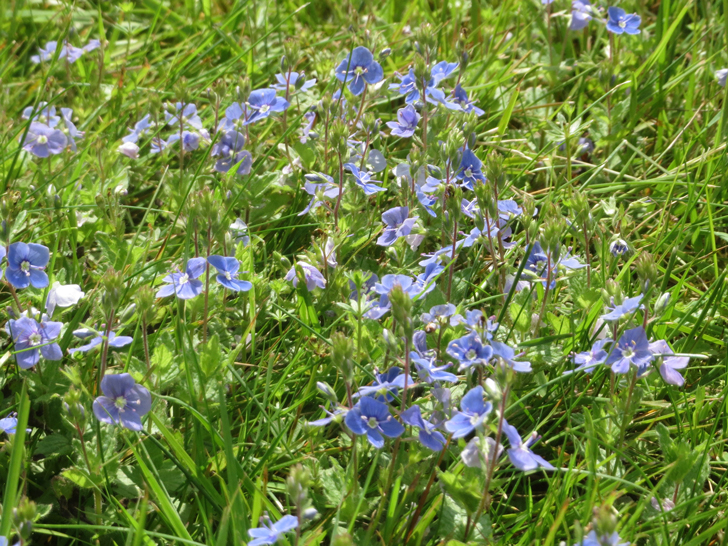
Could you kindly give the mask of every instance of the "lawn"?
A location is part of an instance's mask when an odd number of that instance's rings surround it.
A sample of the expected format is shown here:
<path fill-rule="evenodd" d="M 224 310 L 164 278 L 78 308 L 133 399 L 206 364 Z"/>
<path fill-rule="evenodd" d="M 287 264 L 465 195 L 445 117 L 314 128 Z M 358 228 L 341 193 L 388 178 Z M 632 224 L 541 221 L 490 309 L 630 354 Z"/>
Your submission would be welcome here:
<path fill-rule="evenodd" d="M 407 545 L 728 545 L 728 407 L 728 277 L 728 126 L 728 2 L 688 0 L 595 2 L 562 0 L 361 1 L 168 0 L 8 0 L 0 5 L 0 288 L 2 332 L 0 363 L 0 545 Z"/>

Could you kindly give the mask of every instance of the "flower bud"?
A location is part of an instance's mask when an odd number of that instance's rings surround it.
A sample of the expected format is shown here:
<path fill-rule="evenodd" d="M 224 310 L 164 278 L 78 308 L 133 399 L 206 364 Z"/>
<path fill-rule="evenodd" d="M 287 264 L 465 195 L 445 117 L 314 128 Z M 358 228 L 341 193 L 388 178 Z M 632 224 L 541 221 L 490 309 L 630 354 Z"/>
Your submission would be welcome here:
<path fill-rule="evenodd" d="M 659 296 L 657 300 L 654 305 L 653 312 L 654 316 L 658 317 L 664 314 L 669 304 L 671 298 L 671 294 L 669 292 L 665 292 Z"/>
<path fill-rule="evenodd" d="M 641 286 L 643 292 L 647 291 L 649 287 L 653 285 L 657 279 L 659 274 L 658 269 L 653 257 L 649 252 L 644 251 L 636 258 L 636 272 L 640 280 Z"/>
<path fill-rule="evenodd" d="M 37 508 L 35 503 L 24 497 L 13 510 L 13 520 L 15 528 L 18 530 L 21 538 L 25 541 L 29 541 L 32 531 L 33 523 L 37 515 Z"/>
<path fill-rule="evenodd" d="M 102 279 L 101 283 L 104 290 L 102 297 L 102 305 L 108 317 L 112 311 L 115 311 L 121 299 L 125 286 L 123 274 L 114 270 L 113 268 L 109 268 Z"/>
<path fill-rule="evenodd" d="M 403 330 L 406 338 L 411 339 L 414 332 L 414 328 L 412 318 L 412 301 L 408 293 L 404 291 L 400 285 L 395 285 L 388 295 L 392 306 L 392 316 L 397 321 L 397 325 Z"/>
<path fill-rule="evenodd" d="M 310 484 L 311 478 L 310 472 L 300 464 L 292 466 L 291 472 L 286 482 L 287 491 L 291 500 L 296 506 L 300 506 L 305 502 L 307 495 L 307 490 Z"/>
<path fill-rule="evenodd" d="M 627 242 L 620 238 L 616 238 L 610 243 L 609 248 L 610 253 L 615 257 L 619 257 L 629 252 L 629 246 Z"/>
<path fill-rule="evenodd" d="M 379 61 L 382 61 L 388 57 L 391 53 L 391 48 L 387 47 L 380 51 L 379 56 L 378 54 Z"/>
<path fill-rule="evenodd" d="M 338 398 L 336 394 L 328 383 L 319 381 L 316 384 L 318 390 L 329 400 L 333 402 L 337 402 Z"/>

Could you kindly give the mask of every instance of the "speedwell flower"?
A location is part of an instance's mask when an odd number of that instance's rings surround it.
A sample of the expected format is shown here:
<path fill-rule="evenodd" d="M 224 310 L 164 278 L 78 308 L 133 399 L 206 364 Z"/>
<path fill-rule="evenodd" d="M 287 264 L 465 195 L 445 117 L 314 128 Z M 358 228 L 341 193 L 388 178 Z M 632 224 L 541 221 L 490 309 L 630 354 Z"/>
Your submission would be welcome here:
<path fill-rule="evenodd" d="M 235 257 L 225 257 L 218 255 L 210 255 L 208 259 L 209 264 L 216 268 L 218 273 L 216 277 L 217 282 L 226 288 L 235 291 L 248 291 L 253 287 L 251 282 L 237 279 L 240 263 Z"/>
<path fill-rule="evenodd" d="M 132 431 L 142 431 L 141 418 L 151 410 L 151 394 L 145 387 L 136 384 L 132 376 L 126 373 L 106 375 L 101 381 L 101 389 L 104 395 L 97 397 L 93 404 L 93 411 L 98 420 L 107 424 L 118 424 Z"/>
<path fill-rule="evenodd" d="M 41 158 L 45 158 L 62 153 L 67 144 L 67 139 L 62 131 L 41 123 L 36 122 L 32 122 L 25 138 L 22 144 L 23 150 Z"/>
<path fill-rule="evenodd" d="M 379 82 L 383 79 L 383 70 L 380 64 L 374 60 L 372 53 L 366 47 L 360 46 L 354 49 L 351 54 L 341 61 L 335 72 L 337 79 L 344 83 L 349 82 L 348 89 L 356 96 L 360 95 L 364 90 L 367 84 L 375 84 Z"/>
<path fill-rule="evenodd" d="M 271 88 L 264 88 L 252 92 L 248 98 L 247 105 L 251 112 L 249 117 L 247 123 L 251 124 L 269 117 L 273 113 L 277 113 L 282 112 L 289 107 L 289 102 L 282 98 L 276 96 L 276 90 Z"/>
<path fill-rule="evenodd" d="M 283 516 L 279 521 L 273 524 L 267 515 L 261 519 L 261 527 L 249 529 L 248 534 L 253 540 L 247 542 L 248 546 L 257 546 L 272 545 L 277 543 L 282 535 L 297 528 L 299 524 L 297 517 L 290 515 Z"/>
<path fill-rule="evenodd" d="M 554 466 L 540 456 L 535 453 L 529 448 L 538 437 L 533 435 L 527 442 L 523 442 L 515 427 L 507 423 L 504 418 L 503 427 L 503 432 L 508 438 L 511 446 L 507 453 L 512 464 L 517 468 L 523 471 L 535 470 L 540 467 L 549 470 L 555 470 Z"/>
<path fill-rule="evenodd" d="M 422 445 L 434 451 L 441 451 L 446 443 L 446 439 L 442 433 L 436 430 L 437 426 L 429 421 L 426 420 L 422 417 L 420 405 L 414 405 L 402 413 L 401 417 L 404 423 L 420 429 L 419 435 L 419 439 Z"/>
<path fill-rule="evenodd" d="M 653 355 L 649 348 L 649 345 L 644 328 L 641 326 L 628 330 L 622 335 L 616 344 L 612 349 L 605 363 L 611 366 L 614 373 L 628 373 L 631 363 L 639 368 L 638 369 L 646 367 L 653 358 Z"/>
<path fill-rule="evenodd" d="M 396 242 L 401 237 L 409 235 L 418 217 L 409 218 L 409 208 L 405 206 L 403 207 L 395 207 L 386 211 L 382 215 L 382 220 L 385 225 L 384 231 L 377 241 L 377 245 L 384 246 L 389 246 Z"/>
<path fill-rule="evenodd" d="M 48 286 L 49 280 L 47 275 L 44 270 L 48 263 L 50 255 L 49 250 L 46 246 L 38 244 L 17 242 L 9 245 L 7 255 L 8 265 L 6 271 L 6 277 L 12 286 L 19 289 L 31 286 L 35 288 L 44 288 Z"/>
<path fill-rule="evenodd" d="M 408 105 L 404 108 L 397 111 L 397 122 L 393 121 L 387 122 L 387 126 L 392 129 L 391 135 L 398 136 L 404 138 L 409 138 L 413 136 L 417 127 L 420 117 L 412 105 Z"/>
<path fill-rule="evenodd" d="M 76 330 L 73 334 L 82 339 L 94 335 L 94 336 L 89 343 L 80 347 L 69 349 L 69 353 L 82 352 L 87 352 L 96 347 L 102 344 L 104 340 L 104 336 L 100 334 L 95 335 L 94 333 L 88 330 Z M 113 332 L 109 332 L 108 337 L 108 344 L 109 348 L 120 348 L 127 345 L 133 341 L 133 338 L 129 336 L 118 336 Z"/>
<path fill-rule="evenodd" d="M 360 171 L 356 165 L 352 163 L 347 163 L 343 165 L 353 176 L 356 184 L 363 189 L 366 196 L 372 195 L 378 192 L 386 191 L 386 188 L 380 187 L 381 181 L 371 179 L 371 173 L 364 171 Z"/>
<path fill-rule="evenodd" d="M 457 439 L 465 436 L 477 429 L 481 431 L 484 422 L 492 410 L 492 403 L 484 401 L 484 391 L 482 386 L 476 386 L 464 395 L 461 401 L 461 411 L 451 419 L 445 423 L 445 429 L 453 434 L 453 438 Z"/>
<path fill-rule="evenodd" d="M 156 294 L 157 298 L 167 297 L 176 294 L 179 299 L 190 299 L 200 294 L 203 289 L 203 283 L 197 279 L 205 272 L 205 258 L 200 257 L 190 259 L 187 263 L 186 271 L 183 273 L 179 271 L 166 276 L 163 280 L 167 285 L 160 288 Z"/>
<path fill-rule="evenodd" d="M 627 14 L 622 8 L 616 7 L 608 7 L 608 20 L 606 26 L 608 31 L 618 35 L 625 33 L 632 35 L 635 35 L 641 33 L 639 28 L 641 21 L 640 15 L 634 14 Z"/>
<path fill-rule="evenodd" d="M 387 405 L 372 398 L 368 397 L 363 397 L 347 414 L 345 418 L 345 423 L 350 430 L 355 434 L 362 435 L 366 434 L 369 442 L 376 448 L 381 448 L 384 444 L 384 439 L 382 435 L 392 438 L 398 437 L 404 432 L 404 428 L 390 413 Z"/>
<path fill-rule="evenodd" d="M 48 360 L 56 361 L 61 360 L 63 355 L 59 345 L 55 341 L 60 335 L 62 323 L 49 321 L 44 316 L 40 325 L 35 319 L 24 316 L 16 320 L 9 321 L 10 330 L 15 344 L 16 360 L 20 369 L 28 369 L 38 364 L 41 355 Z"/>

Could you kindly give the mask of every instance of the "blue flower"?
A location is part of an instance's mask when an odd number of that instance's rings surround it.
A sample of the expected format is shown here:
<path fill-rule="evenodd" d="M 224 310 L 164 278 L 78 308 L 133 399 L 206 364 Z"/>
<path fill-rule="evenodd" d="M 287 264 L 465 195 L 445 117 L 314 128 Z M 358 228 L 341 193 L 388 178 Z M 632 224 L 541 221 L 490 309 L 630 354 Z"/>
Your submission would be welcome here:
<path fill-rule="evenodd" d="M 416 277 L 413 285 L 410 291 L 410 295 L 414 298 L 423 296 L 434 290 L 436 277 L 444 270 L 444 267 L 436 263 L 432 263 L 425 266 L 425 271 Z"/>
<path fill-rule="evenodd" d="M 400 94 L 405 95 L 405 102 L 408 104 L 414 104 L 419 98 L 420 93 L 417 86 L 417 82 L 412 69 L 410 69 L 407 75 L 401 76 L 400 74 L 400 83 L 398 84 L 394 83 L 389 85 L 389 89 L 398 91 Z"/>
<path fill-rule="evenodd" d="M 615 257 L 619 257 L 625 254 L 629 251 L 629 246 L 627 242 L 620 238 L 617 238 L 610 243 L 609 248 L 610 253 Z"/>
<path fill-rule="evenodd" d="M 584 371 L 587 373 L 591 373 L 598 364 L 603 364 L 606 360 L 608 353 L 604 348 L 605 344 L 612 343 L 612 339 L 604 339 L 596 341 L 590 350 L 576 354 L 573 358 L 574 362 L 575 363 L 580 365 L 572 371 Z"/>
<path fill-rule="evenodd" d="M 461 371 L 476 365 L 486 365 L 493 356 L 493 349 L 488 345 L 484 345 L 481 341 L 479 337 L 474 331 L 462 337 L 454 340 L 449 343 L 446 350 L 447 354 L 456 359 L 460 364 L 459 368 Z"/>
<path fill-rule="evenodd" d="M 441 104 L 450 109 L 456 110 L 460 110 L 460 105 L 454 102 L 448 101 L 444 92 L 438 88 L 440 82 L 450 76 L 459 65 L 456 63 L 449 63 L 442 61 L 431 68 L 431 78 L 426 82 L 425 89 L 425 100 L 433 105 Z M 406 95 L 405 100 L 406 104 L 415 104 L 420 98 L 420 86 L 411 68 L 406 76 L 399 75 L 400 80 L 399 84 L 394 83 L 389 85 L 389 89 L 398 91 L 401 95 Z"/>
<path fill-rule="evenodd" d="M 243 127 L 248 124 L 249 117 L 252 112 L 247 106 L 248 105 L 235 102 L 225 110 L 225 117 L 220 122 L 217 131 L 223 131 L 242 130 Z"/>
<path fill-rule="evenodd" d="M 354 177 L 356 184 L 364 190 L 365 195 L 369 196 L 379 192 L 386 191 L 386 189 L 378 185 L 381 181 L 371 179 L 371 173 L 364 171 L 360 171 L 356 165 L 352 163 L 347 163 L 343 165 Z"/>
<path fill-rule="evenodd" d="M 402 422 L 420 429 L 419 435 L 419 439 L 422 445 L 433 451 L 441 451 L 446 444 L 446 440 L 443 434 L 436 430 L 436 425 L 424 419 L 421 414 L 421 408 L 417 404 L 413 406 L 401 413 Z"/>
<path fill-rule="evenodd" d="M 275 74 L 275 77 L 278 83 L 271 86 L 276 90 L 285 92 L 290 89 L 293 90 L 298 90 L 305 92 L 312 88 L 316 83 L 316 79 L 305 80 L 304 83 L 297 89 L 296 84 L 300 78 L 305 79 L 305 74 L 293 71 L 286 74 Z"/>
<path fill-rule="evenodd" d="M 382 215 L 382 220 L 385 225 L 384 231 L 377 241 L 377 245 L 384 246 L 389 246 L 396 242 L 399 238 L 409 235 L 418 217 L 409 218 L 409 208 L 405 206 L 403 207 L 395 207 L 386 211 Z"/>
<path fill-rule="evenodd" d="M 184 105 L 180 102 L 176 102 L 174 105 L 175 115 L 165 110 L 165 120 L 168 126 L 174 126 L 181 122 L 183 127 L 190 127 L 199 131 L 203 130 L 202 122 L 197 112 L 196 104 L 189 103 Z"/>
<path fill-rule="evenodd" d="M 421 356 L 416 352 L 412 350 L 410 357 L 415 365 L 419 378 L 423 381 L 430 384 L 442 381 L 453 383 L 458 381 L 457 375 L 444 371 L 452 365 L 450 363 L 440 366 L 436 366 L 435 360 L 435 356 L 427 357 Z"/>
<path fill-rule="evenodd" d="M 719 86 L 724 87 L 726 86 L 726 82 L 728 79 L 728 69 L 721 69 L 716 71 L 715 75 Z"/>
<path fill-rule="evenodd" d="M 321 206 L 329 207 L 322 198 L 336 198 L 339 194 L 339 187 L 330 176 L 320 173 L 315 174 L 310 174 L 304 175 L 307 181 L 304 186 L 304 191 L 313 197 L 307 206 L 298 216 L 304 215 L 311 210 Z"/>
<path fill-rule="evenodd" d="M 387 126 L 392 129 L 391 135 L 398 136 L 404 138 L 409 138 L 413 136 L 417 127 L 420 117 L 412 105 L 408 105 L 404 108 L 397 111 L 397 122 L 393 121 L 387 122 Z"/>
<path fill-rule="evenodd" d="M 662 363 L 659 369 L 661 375 L 666 383 L 680 387 L 684 385 L 685 381 L 683 376 L 676 370 L 684 369 L 689 364 L 689 357 L 681 357 L 675 356 L 673 351 L 665 341 L 661 340 L 649 344 L 649 350 L 653 355 L 662 357 Z"/>
<path fill-rule="evenodd" d="M 316 111 L 309 111 L 304 114 L 302 124 L 302 134 L 299 140 L 303 145 L 311 138 L 315 138 L 316 136 L 312 131 L 316 118 Z"/>
<path fill-rule="evenodd" d="M 167 146 L 181 140 L 183 150 L 186 152 L 190 152 L 198 149 L 201 137 L 200 133 L 184 130 L 181 137 L 179 133 L 175 133 L 170 136 L 167 141 Z"/>
<path fill-rule="evenodd" d="M 167 285 L 160 288 L 156 294 L 157 299 L 170 296 L 174 294 L 180 299 L 190 299 L 200 294 L 203 289 L 203 285 L 202 281 L 196 280 L 205 272 L 206 266 L 206 262 L 205 258 L 199 257 L 188 260 L 186 270 L 184 273 L 178 271 L 165 276 L 163 280 Z"/>
<path fill-rule="evenodd" d="M 249 291 L 252 287 L 252 283 L 242 280 L 237 279 L 238 271 L 241 263 L 233 257 L 225 257 L 218 255 L 210 255 L 208 259 L 209 264 L 216 268 L 218 273 L 216 277 L 217 282 L 226 288 L 235 291 Z"/>
<path fill-rule="evenodd" d="M 247 247 L 250 242 L 250 237 L 248 233 L 248 225 L 239 218 L 236 218 L 235 222 L 230 225 L 230 233 L 236 245 L 242 242 L 243 246 Z"/>
<path fill-rule="evenodd" d="M 245 136 L 234 130 L 230 130 L 223 135 L 213 146 L 211 152 L 212 157 L 222 156 L 217 161 L 214 167 L 215 172 L 227 173 L 234 165 L 239 165 L 236 172 L 239 175 L 245 175 L 249 174 L 252 166 L 252 157 L 249 151 L 242 150 L 245 143 Z"/>
<path fill-rule="evenodd" d="M 73 152 L 77 152 L 76 139 L 80 140 L 84 138 L 86 132 L 78 131 L 72 120 L 72 110 L 68 108 L 61 108 L 61 116 L 65 129 L 62 131 L 66 137 L 68 144 Z"/>
<path fill-rule="evenodd" d="M 428 313 L 422 313 L 421 319 L 425 324 L 434 323 L 439 327 L 439 324 L 449 322 L 443 319 L 453 316 L 456 310 L 455 305 L 449 303 L 447 304 L 438 305 L 431 308 Z"/>
<path fill-rule="evenodd" d="M 277 113 L 282 112 L 289 107 L 289 102 L 282 98 L 276 96 L 276 90 L 271 88 L 264 88 L 252 92 L 248 98 L 247 105 L 252 112 L 248 119 L 247 123 L 251 124 L 266 118 L 272 113 Z"/>
<path fill-rule="evenodd" d="M 546 470 L 555 470 L 554 466 L 540 456 L 534 453 L 529 446 L 533 444 L 538 437 L 532 436 L 525 444 L 522 440 L 516 429 L 503 419 L 503 431 L 509 440 L 510 448 L 507 452 L 509 458 L 512 464 L 517 468 L 523 471 L 527 471 L 534 470 L 540 467 Z"/>
<path fill-rule="evenodd" d="M 478 181 L 484 183 L 486 182 L 486 178 L 481 169 L 482 167 L 482 163 L 470 148 L 465 147 L 461 159 L 461 163 L 459 169 L 456 174 L 456 178 L 461 181 L 462 186 L 470 190 L 474 190 L 475 184 Z"/>
<path fill-rule="evenodd" d="M 15 345 L 15 355 L 18 366 L 22 369 L 28 369 L 34 366 L 39 362 L 41 354 L 45 359 L 56 361 L 61 360 L 63 355 L 58 343 L 54 341 L 59 337 L 63 323 L 49 321 L 44 315 L 40 324 L 35 319 L 24 316 L 16 320 L 9 320 L 10 331 Z"/>
<path fill-rule="evenodd" d="M 113 332 L 109 332 L 108 339 L 108 344 L 109 348 L 120 348 L 127 345 L 133 341 L 133 338 L 129 336 L 118 336 Z M 104 335 L 98 334 L 93 337 L 89 343 L 80 347 L 69 349 L 69 353 L 82 352 L 87 352 L 103 343 L 104 339 Z M 93 332 L 86 330 L 78 330 L 73 332 L 73 334 L 82 339 L 93 335 Z"/>
<path fill-rule="evenodd" d="M 433 217 L 438 216 L 432 208 L 432 206 L 436 204 L 438 200 L 438 198 L 434 196 L 430 196 L 422 192 L 419 188 L 416 193 L 417 198 L 419 202 L 425 209 L 428 214 Z"/>
<path fill-rule="evenodd" d="M 283 534 L 291 531 L 297 528 L 299 524 L 297 517 L 290 515 L 284 516 L 277 522 L 273 525 L 267 515 L 261 519 L 262 527 L 253 528 L 248 531 L 250 537 L 254 539 L 248 542 L 248 546 L 255 546 L 272 545 L 277 543 Z"/>
<path fill-rule="evenodd" d="M 586 267 L 586 265 L 581 263 L 573 257 L 569 257 L 568 251 L 556 263 L 552 258 L 550 261 L 550 254 L 543 250 L 539 242 L 535 241 L 532 247 L 526 263 L 525 270 L 528 272 L 545 286 L 548 273 L 547 269 L 549 265 L 552 273 L 552 280 L 550 285 L 550 289 L 555 288 L 556 284 L 555 276 L 554 272 L 557 272 L 559 268 L 571 270 Z"/>
<path fill-rule="evenodd" d="M 55 106 L 48 106 L 48 103 L 44 101 L 40 101 L 35 107 L 29 106 L 24 109 L 22 113 L 22 119 L 34 121 L 47 125 L 52 128 L 55 128 L 60 121 L 60 117 L 56 115 L 56 110 Z"/>
<path fill-rule="evenodd" d="M 514 349 L 504 343 L 493 340 L 491 344 L 493 355 L 499 358 L 511 367 L 515 372 L 531 372 L 531 364 L 527 361 L 517 361 L 513 359 L 516 357 Z"/>
<path fill-rule="evenodd" d="M 653 354 L 649 349 L 649 345 L 644 328 L 641 326 L 628 330 L 622 335 L 616 344 L 612 349 L 606 361 L 607 365 L 611 366 L 613 372 L 618 373 L 628 373 L 631 364 L 635 365 L 638 369 L 644 369 L 653 358 Z"/>
<path fill-rule="evenodd" d="M 639 304 L 644 294 L 640 294 L 640 295 L 627 299 L 620 305 L 614 305 L 613 300 L 612 302 L 613 308 L 606 307 L 610 312 L 603 315 L 599 318 L 606 321 L 617 321 L 626 316 L 630 316 L 635 313 L 638 309 L 642 309 L 645 307 Z"/>
<path fill-rule="evenodd" d="M 51 60 L 58 48 L 58 41 L 48 41 L 44 47 L 38 47 L 39 55 L 33 55 L 30 57 L 31 61 L 35 64 L 46 61 Z"/>
<path fill-rule="evenodd" d="M 363 397 L 347 414 L 345 418 L 345 423 L 350 430 L 355 434 L 362 435 L 366 434 L 368 440 L 375 448 L 379 448 L 383 447 L 384 443 L 383 435 L 392 438 L 400 436 L 405 430 L 401 423 L 395 420 L 390 413 L 387 405 L 372 398 L 368 397 Z"/>
<path fill-rule="evenodd" d="M 461 411 L 457 413 L 454 417 L 445 423 L 445 429 L 452 434 L 455 439 L 464 437 L 476 430 L 482 430 L 484 422 L 492 410 L 492 403 L 484 401 L 484 391 L 482 386 L 476 386 L 463 396 L 461 403 Z"/>
<path fill-rule="evenodd" d="M 36 122 L 32 122 L 28 131 L 22 143 L 23 150 L 41 158 L 45 158 L 62 153 L 67 145 L 67 139 L 62 131 L 41 123 Z"/>
<path fill-rule="evenodd" d="M 630 546 L 630 542 L 621 542 L 621 539 L 615 530 L 611 535 L 604 534 L 602 535 L 597 534 L 596 530 L 591 530 L 583 540 L 574 546 Z"/>
<path fill-rule="evenodd" d="M 391 303 L 388 296 L 395 286 L 398 286 L 411 297 L 415 297 L 418 293 L 412 278 L 405 275 L 388 274 L 383 277 L 380 282 L 375 282 L 373 289 L 375 293 L 380 294 L 380 298 L 379 302 L 366 312 L 363 316 L 370 319 L 378 319 L 385 315 L 391 307 Z"/>
<path fill-rule="evenodd" d="M 431 70 L 431 76 L 437 86 L 441 81 L 450 77 L 457 69 L 459 65 L 458 63 L 449 63 L 446 61 L 441 61 L 433 66 Z"/>
<path fill-rule="evenodd" d="M 140 137 L 149 131 L 154 127 L 150 120 L 151 117 L 150 114 L 146 114 L 143 118 L 136 122 L 133 129 L 131 129 L 129 134 L 122 138 L 122 142 L 126 142 L 137 143 Z"/>
<path fill-rule="evenodd" d="M 298 265 L 302 269 L 308 291 L 312 291 L 317 287 L 324 289 L 326 286 L 326 280 L 318 269 L 312 265 L 308 264 L 309 263 L 299 261 Z M 298 287 L 298 276 L 294 265 L 288 272 L 284 279 L 287 281 L 292 281 L 294 287 Z"/>
<path fill-rule="evenodd" d="M 484 111 L 478 107 L 471 101 L 470 101 L 466 92 L 458 83 L 451 94 L 453 98 L 455 103 L 459 105 L 462 110 L 466 113 L 474 112 L 477 117 L 484 115 Z"/>
<path fill-rule="evenodd" d="M 97 397 L 93 404 L 93 410 L 97 419 L 103 423 L 110 424 L 118 424 L 132 431 L 142 431 L 142 425 L 141 418 L 151 410 L 151 395 L 147 388 L 137 384 L 132 376 L 127 373 L 106 375 L 101 381 L 102 396 Z"/>
<path fill-rule="evenodd" d="M 7 416 L 7 417 L 0 419 L 0 431 L 1 431 L 7 434 L 16 434 L 17 424 L 18 422 L 16 414 L 12 413 Z"/>
<path fill-rule="evenodd" d="M 607 9 L 609 18 L 606 25 L 608 31 L 618 35 L 624 33 L 635 35 L 641 33 L 639 28 L 641 21 L 640 15 L 635 14 L 627 14 L 622 8 L 614 7 L 610 7 Z"/>
<path fill-rule="evenodd" d="M 49 280 L 47 275 L 44 270 L 49 261 L 49 249 L 43 245 L 31 243 L 29 244 L 20 242 L 9 245 L 7 255 L 8 265 L 5 274 L 7 279 L 13 287 L 20 289 L 25 288 L 32 285 L 35 288 L 44 288 L 48 286 Z"/>
<path fill-rule="evenodd" d="M 349 82 L 348 88 L 353 95 L 358 96 L 364 91 L 366 84 L 375 84 L 379 82 L 383 79 L 383 70 L 380 64 L 374 60 L 372 53 L 366 47 L 358 46 L 340 63 L 335 72 L 337 79 L 344 83 Z"/>
<path fill-rule="evenodd" d="M 355 396 L 372 397 L 381 402 L 391 402 L 400 389 L 404 389 L 405 378 L 409 387 L 415 383 L 412 377 L 406 377 L 402 372 L 401 368 L 395 366 L 386 372 L 381 374 L 377 373 L 372 384 L 368 386 L 361 387 Z"/>
<path fill-rule="evenodd" d="M 589 22 L 592 18 L 592 7 L 590 4 L 589 0 L 572 0 L 572 8 L 570 30 L 578 31 L 587 27 Z"/>

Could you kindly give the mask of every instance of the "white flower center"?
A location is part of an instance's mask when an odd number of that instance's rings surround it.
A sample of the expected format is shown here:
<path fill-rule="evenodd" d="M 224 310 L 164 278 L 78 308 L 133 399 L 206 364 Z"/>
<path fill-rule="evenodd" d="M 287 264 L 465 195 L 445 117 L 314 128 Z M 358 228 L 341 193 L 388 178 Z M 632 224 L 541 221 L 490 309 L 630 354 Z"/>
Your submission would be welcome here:
<path fill-rule="evenodd" d="M 624 20 L 620 20 L 618 24 L 619 24 L 620 28 L 626 28 L 626 21 Z"/>
<path fill-rule="evenodd" d="M 43 135 L 41 135 L 37 137 L 37 143 L 42 145 L 47 143 L 48 141 L 48 140 L 47 136 Z"/>
<path fill-rule="evenodd" d="M 123 411 L 127 404 L 127 403 L 126 399 L 122 396 L 114 399 L 114 403 L 115 407 L 121 411 Z"/>
<path fill-rule="evenodd" d="M 374 417 L 370 417 L 369 419 L 368 417 L 367 424 L 368 426 L 373 429 L 378 427 L 378 422 L 376 418 Z"/>
<path fill-rule="evenodd" d="M 477 357 L 477 353 L 475 349 L 470 349 L 466 354 L 467 361 L 468 360 L 473 360 Z"/>
<path fill-rule="evenodd" d="M 472 170 L 471 168 L 467 168 L 464 172 L 464 173 L 466 177 L 471 178 L 472 176 Z"/>
<path fill-rule="evenodd" d="M 232 278 L 230 273 L 226 271 L 224 274 L 226 279 L 228 280 L 232 280 L 230 279 Z"/>
<path fill-rule="evenodd" d="M 270 106 L 266 104 L 265 104 L 260 107 L 260 112 L 262 113 L 266 113 L 270 108 Z"/>
<path fill-rule="evenodd" d="M 189 282 L 189 275 L 185 273 L 179 280 L 179 284 L 181 285 L 185 284 Z"/>
<path fill-rule="evenodd" d="M 29 335 L 28 341 L 31 346 L 34 346 L 40 344 L 42 340 L 40 334 L 36 333 Z"/>
<path fill-rule="evenodd" d="M 357 67 L 356 67 L 354 71 L 357 76 L 361 76 L 366 71 L 363 67 L 359 66 Z"/>
<path fill-rule="evenodd" d="M 476 426 L 478 425 L 480 420 L 480 416 L 476 414 L 471 417 L 470 420 L 471 425 Z"/>
<path fill-rule="evenodd" d="M 28 274 L 29 271 L 31 267 L 30 262 L 26 260 L 25 260 L 21 262 L 20 269 L 27 274 Z"/>

